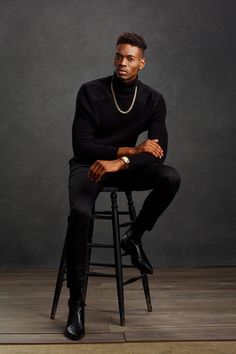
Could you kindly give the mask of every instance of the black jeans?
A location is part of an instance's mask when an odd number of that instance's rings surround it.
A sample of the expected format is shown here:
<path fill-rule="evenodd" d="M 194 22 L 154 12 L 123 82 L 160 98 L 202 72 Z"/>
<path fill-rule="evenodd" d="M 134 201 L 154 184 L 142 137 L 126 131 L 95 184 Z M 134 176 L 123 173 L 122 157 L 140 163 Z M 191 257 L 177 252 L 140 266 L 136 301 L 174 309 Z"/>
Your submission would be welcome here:
<path fill-rule="evenodd" d="M 103 186 L 114 186 L 124 188 L 129 188 L 134 191 L 152 190 L 146 198 L 137 219 L 140 225 L 146 230 L 150 231 L 153 227 L 157 219 L 168 206 L 173 199 L 179 188 L 180 184 L 180 178 L 178 173 L 173 167 L 165 165 L 152 164 L 142 168 L 121 170 L 115 173 L 110 173 L 106 174 L 101 182 L 96 183 L 89 180 L 88 175 L 89 165 L 81 164 L 74 161 L 70 162 L 69 189 L 70 214 L 69 219 L 67 237 L 67 286 L 70 288 L 81 283 L 81 272 L 85 267 L 87 255 L 87 244 L 92 211 L 97 197 Z"/>

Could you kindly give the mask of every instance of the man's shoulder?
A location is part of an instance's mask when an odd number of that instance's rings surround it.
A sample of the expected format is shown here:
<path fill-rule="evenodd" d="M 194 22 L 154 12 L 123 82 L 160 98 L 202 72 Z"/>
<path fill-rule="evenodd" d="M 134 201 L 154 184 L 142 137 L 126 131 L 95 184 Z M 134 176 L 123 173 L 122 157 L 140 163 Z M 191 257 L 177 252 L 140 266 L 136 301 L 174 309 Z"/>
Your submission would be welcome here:
<path fill-rule="evenodd" d="M 112 76 L 108 76 L 86 82 L 81 85 L 78 92 L 78 98 L 83 100 L 84 99 L 91 101 L 89 102 L 104 100 L 108 95 L 109 90 L 109 86 L 111 79 Z"/>
<path fill-rule="evenodd" d="M 154 100 L 152 101 L 156 101 L 162 98 L 163 98 L 163 94 L 158 90 L 146 84 L 141 81 L 139 81 L 140 83 L 140 89 L 142 93 L 143 96 L 148 97 L 150 97 Z"/>
<path fill-rule="evenodd" d="M 112 76 L 106 76 L 108 77 L 104 77 L 96 79 L 86 82 L 81 85 L 81 89 L 82 88 L 86 90 L 102 89 L 106 88 L 111 80 Z"/>

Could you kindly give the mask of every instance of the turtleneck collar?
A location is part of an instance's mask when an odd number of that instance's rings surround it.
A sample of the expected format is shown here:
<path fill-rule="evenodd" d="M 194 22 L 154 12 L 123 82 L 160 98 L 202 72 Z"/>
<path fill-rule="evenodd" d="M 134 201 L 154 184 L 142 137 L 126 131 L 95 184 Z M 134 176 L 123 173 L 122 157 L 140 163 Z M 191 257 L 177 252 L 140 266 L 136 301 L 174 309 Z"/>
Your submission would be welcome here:
<path fill-rule="evenodd" d="M 115 71 L 114 70 L 113 79 L 113 85 L 115 92 L 123 94 L 130 94 L 134 93 L 135 87 L 137 85 L 138 81 L 138 74 L 135 79 L 129 82 L 125 82 L 118 78 Z"/>

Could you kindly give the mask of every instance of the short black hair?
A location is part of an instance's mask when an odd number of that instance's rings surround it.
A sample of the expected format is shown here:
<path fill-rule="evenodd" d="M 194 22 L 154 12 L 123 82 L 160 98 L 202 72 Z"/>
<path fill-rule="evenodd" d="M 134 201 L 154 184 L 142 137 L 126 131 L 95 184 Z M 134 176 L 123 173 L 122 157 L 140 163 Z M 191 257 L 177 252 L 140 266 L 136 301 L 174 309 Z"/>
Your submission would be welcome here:
<path fill-rule="evenodd" d="M 123 33 L 119 35 L 117 41 L 116 45 L 123 44 L 129 44 L 133 46 L 136 46 L 142 49 L 143 51 L 144 52 L 147 48 L 147 46 L 143 37 L 135 33 L 131 32 L 123 32 Z"/>

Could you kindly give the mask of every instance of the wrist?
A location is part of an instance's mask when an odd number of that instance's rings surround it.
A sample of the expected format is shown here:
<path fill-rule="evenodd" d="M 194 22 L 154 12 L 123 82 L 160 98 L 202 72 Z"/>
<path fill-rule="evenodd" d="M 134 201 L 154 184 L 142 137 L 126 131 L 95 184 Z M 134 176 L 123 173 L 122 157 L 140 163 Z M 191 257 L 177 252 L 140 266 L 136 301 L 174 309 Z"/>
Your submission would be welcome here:
<path fill-rule="evenodd" d="M 133 155 L 137 153 L 136 150 L 136 148 L 134 147 L 120 147 L 118 150 L 117 154 L 117 158 L 118 156 L 119 158 L 123 156 L 129 156 Z"/>
<path fill-rule="evenodd" d="M 122 170 L 126 168 L 126 165 L 119 157 L 116 161 L 117 165 L 117 170 L 119 170 L 117 171 Z"/>
<path fill-rule="evenodd" d="M 130 163 L 130 159 L 126 156 L 121 156 L 120 159 L 124 165 L 123 167 L 124 169 L 128 168 Z"/>

